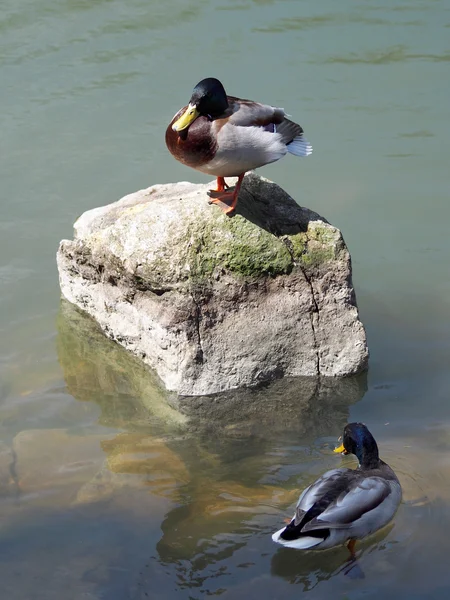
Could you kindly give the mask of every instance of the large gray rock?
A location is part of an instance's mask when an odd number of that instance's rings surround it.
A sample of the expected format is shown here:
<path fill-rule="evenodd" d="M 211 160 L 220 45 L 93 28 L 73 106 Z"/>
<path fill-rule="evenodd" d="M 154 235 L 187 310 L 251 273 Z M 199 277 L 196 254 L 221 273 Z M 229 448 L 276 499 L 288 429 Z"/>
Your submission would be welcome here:
<path fill-rule="evenodd" d="M 211 186 L 186 183 L 157 185 L 130 195 L 112 204 L 86 212 L 76 221 L 74 241 L 61 241 L 57 256 L 62 293 L 67 299 L 93 316 L 107 335 L 129 349 L 156 370 L 167 388 L 184 395 L 202 395 L 252 385 L 284 376 L 314 375 L 343 376 L 357 373 L 367 368 L 368 353 L 364 328 L 359 319 L 351 277 L 351 260 L 340 231 L 313 212 L 300 206 L 277 185 L 251 173 L 244 180 L 236 215 L 231 219 L 214 206 L 208 206 L 207 191 Z"/>

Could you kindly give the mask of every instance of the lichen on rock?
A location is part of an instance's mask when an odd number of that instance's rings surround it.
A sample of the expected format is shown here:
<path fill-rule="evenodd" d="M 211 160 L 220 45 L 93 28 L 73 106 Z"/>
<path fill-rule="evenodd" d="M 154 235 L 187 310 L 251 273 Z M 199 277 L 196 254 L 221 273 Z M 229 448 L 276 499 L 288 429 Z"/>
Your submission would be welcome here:
<path fill-rule="evenodd" d="M 358 373 L 367 367 L 368 354 L 364 329 L 359 319 L 351 277 L 351 260 L 340 231 L 314 212 L 300 206 L 276 184 L 251 173 L 244 180 L 236 215 L 231 219 L 214 206 L 208 206 L 207 186 L 188 183 L 157 185 L 128 196 L 112 204 L 83 213 L 76 223 L 74 241 L 61 241 L 58 256 L 61 290 L 66 298 L 93 316 L 109 336 L 128 348 L 156 370 L 167 388 L 190 396 L 253 385 L 286 375 L 325 375 L 340 376 Z"/>

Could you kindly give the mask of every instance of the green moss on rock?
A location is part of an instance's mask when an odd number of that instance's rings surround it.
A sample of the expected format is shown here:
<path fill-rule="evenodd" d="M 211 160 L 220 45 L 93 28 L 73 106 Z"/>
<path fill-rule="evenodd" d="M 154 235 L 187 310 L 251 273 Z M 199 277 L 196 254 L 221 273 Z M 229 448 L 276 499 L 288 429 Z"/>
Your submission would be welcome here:
<path fill-rule="evenodd" d="M 307 250 L 307 246 L 308 238 L 307 233 L 304 232 L 289 236 L 286 236 L 286 238 L 291 245 L 293 258 L 296 261 L 302 260 L 303 256 Z"/>
<path fill-rule="evenodd" d="M 286 242 L 290 246 L 293 260 L 305 267 L 310 267 L 335 259 L 335 251 L 337 230 L 333 228 L 313 223 L 308 229 L 308 231 L 285 237 Z"/>
<path fill-rule="evenodd" d="M 304 266 L 309 267 L 315 266 L 326 262 L 332 260 L 334 257 L 334 251 L 333 247 L 327 246 L 313 246 L 309 242 L 307 251 L 301 257 L 301 262 Z"/>
<path fill-rule="evenodd" d="M 189 259 L 189 270 L 193 279 L 202 280 L 210 278 L 217 269 L 224 269 L 235 275 L 245 278 L 255 278 L 268 275 L 273 276 L 289 273 L 292 269 L 292 258 L 283 241 L 240 216 L 236 216 L 232 219 L 223 218 L 213 227 L 205 223 L 197 247 L 191 247 Z"/>
<path fill-rule="evenodd" d="M 337 229 L 329 225 L 327 226 L 315 222 L 309 227 L 308 232 L 308 236 L 310 240 L 314 240 L 319 242 L 324 245 L 330 246 L 335 244 L 338 234 Z"/>
<path fill-rule="evenodd" d="M 239 277 L 250 279 L 266 276 L 277 276 L 291 272 L 294 264 L 298 263 L 308 268 L 334 259 L 339 232 L 333 227 L 312 221 L 307 231 L 279 238 L 238 215 L 232 219 L 220 216 L 213 220 L 196 221 L 185 242 L 189 249 L 187 255 L 187 270 L 190 279 L 198 283 L 212 278 L 216 272 L 224 270 Z"/>
<path fill-rule="evenodd" d="M 296 264 L 310 267 L 336 258 L 336 245 L 340 239 L 340 232 L 333 227 L 320 221 L 310 221 L 306 232 L 278 237 L 262 227 L 239 215 L 229 218 L 218 212 L 214 213 L 196 210 L 185 215 L 184 227 L 180 227 L 179 220 L 168 221 L 165 234 L 160 237 L 161 242 L 156 253 L 147 254 L 146 249 L 148 242 L 146 231 L 158 230 L 158 222 L 151 212 L 146 218 L 145 228 L 125 227 L 121 226 L 113 235 L 109 235 L 110 254 L 107 266 L 110 273 L 116 278 L 130 269 L 138 289 L 168 289 L 172 286 L 188 283 L 202 284 L 225 272 L 243 279 L 255 279 L 269 276 L 274 277 L 290 273 Z M 116 255 L 126 256 L 126 261 L 117 259 L 113 265 Z M 98 242 L 97 235 L 90 237 Z"/>
<path fill-rule="evenodd" d="M 329 225 L 325 225 L 317 222 L 313 222 L 308 229 L 308 239 L 307 250 L 302 256 L 302 262 L 304 266 L 310 267 L 332 260 L 336 258 L 336 247 L 340 237 L 339 231 L 335 228 Z"/>

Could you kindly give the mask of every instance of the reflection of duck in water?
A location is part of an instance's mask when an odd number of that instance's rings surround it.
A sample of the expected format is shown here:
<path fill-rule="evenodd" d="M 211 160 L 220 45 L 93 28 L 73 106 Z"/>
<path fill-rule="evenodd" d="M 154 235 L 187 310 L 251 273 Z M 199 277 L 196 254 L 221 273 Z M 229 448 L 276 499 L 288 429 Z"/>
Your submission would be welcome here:
<path fill-rule="evenodd" d="M 391 468 L 379 458 L 378 449 L 375 439 L 363 423 L 352 423 L 345 426 L 342 445 L 334 451 L 357 455 L 360 464 L 357 469 L 340 468 L 328 471 L 302 493 L 297 504 L 295 514 L 290 523 L 272 535 L 274 541 L 287 547 L 301 549 L 326 549 L 349 542 L 348 547 L 353 556 L 355 542 L 385 526 L 393 518 L 401 499 L 401 488 L 397 477 Z"/>

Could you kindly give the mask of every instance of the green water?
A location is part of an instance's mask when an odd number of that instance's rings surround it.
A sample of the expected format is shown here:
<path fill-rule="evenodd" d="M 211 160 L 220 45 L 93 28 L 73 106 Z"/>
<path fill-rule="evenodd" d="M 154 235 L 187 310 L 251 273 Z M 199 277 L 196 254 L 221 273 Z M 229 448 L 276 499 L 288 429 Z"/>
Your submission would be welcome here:
<path fill-rule="evenodd" d="M 448 563 L 450 519 L 450 250 L 449 223 L 450 87 L 450 0 L 395 0 L 382 2 L 273 0 L 175 0 L 171 2 L 100 0 L 4 0 L 0 9 L 0 181 L 0 592 L 8 600 L 199 598 L 215 595 L 224 598 L 444 598 L 450 586 Z M 175 162 L 164 147 L 164 131 L 173 114 L 186 103 L 196 82 L 207 76 L 220 77 L 229 93 L 282 106 L 303 126 L 316 152 L 306 160 L 289 157 L 260 171 L 341 229 L 353 256 L 355 289 L 371 352 L 369 376 L 343 382 L 285 381 L 259 392 L 244 391 L 172 408 L 153 375 L 116 345 L 104 339 L 91 321 L 60 300 L 55 255 L 59 239 L 71 237 L 73 221 L 84 211 L 153 184 L 179 180 L 204 181 L 208 178 Z M 359 545 L 359 577 L 345 575 L 346 549 L 306 554 L 275 547 L 269 536 L 291 512 L 299 490 L 325 470 L 344 461 L 330 451 L 347 420 L 364 420 L 378 439 L 382 455 L 400 475 L 405 498 L 391 527 Z"/>

